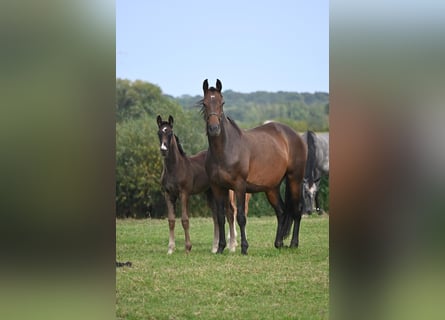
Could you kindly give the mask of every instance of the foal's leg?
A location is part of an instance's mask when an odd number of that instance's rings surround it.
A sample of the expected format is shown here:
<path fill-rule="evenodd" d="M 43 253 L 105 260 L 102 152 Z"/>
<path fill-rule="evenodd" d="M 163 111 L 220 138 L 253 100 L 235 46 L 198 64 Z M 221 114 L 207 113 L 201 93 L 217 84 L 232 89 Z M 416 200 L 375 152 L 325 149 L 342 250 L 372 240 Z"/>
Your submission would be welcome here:
<path fill-rule="evenodd" d="M 188 205 L 189 195 L 186 193 L 181 193 L 181 202 L 182 214 L 182 218 L 181 220 L 185 235 L 185 248 L 187 254 L 191 251 L 192 246 L 190 238 L 189 227 Z"/>
<path fill-rule="evenodd" d="M 282 233 L 283 233 L 281 229 L 283 220 L 284 208 L 284 204 L 282 199 L 280 195 L 279 188 L 278 188 L 266 192 L 266 195 L 269 202 L 274 209 L 276 214 L 277 220 L 277 229 L 275 242 L 274 244 L 276 248 L 280 248 L 283 247 L 283 238 Z"/>
<path fill-rule="evenodd" d="M 176 196 L 170 195 L 167 193 L 164 194 L 165 198 L 167 207 L 168 220 L 169 226 L 169 235 L 168 254 L 172 254 L 175 249 L 175 236 L 174 232 L 175 226 L 175 212 L 176 200 L 177 200 Z"/>

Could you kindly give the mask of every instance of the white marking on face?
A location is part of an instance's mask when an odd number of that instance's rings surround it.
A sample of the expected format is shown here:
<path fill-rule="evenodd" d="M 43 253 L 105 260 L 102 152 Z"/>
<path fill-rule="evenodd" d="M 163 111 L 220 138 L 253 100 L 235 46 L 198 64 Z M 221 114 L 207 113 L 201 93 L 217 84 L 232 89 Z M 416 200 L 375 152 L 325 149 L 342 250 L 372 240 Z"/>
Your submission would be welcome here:
<path fill-rule="evenodd" d="M 164 142 L 162 142 L 160 148 L 162 151 L 167 151 L 168 149 Z"/>
<path fill-rule="evenodd" d="M 167 129 L 167 127 L 163 127 L 162 130 L 162 132 L 166 133 Z"/>
<path fill-rule="evenodd" d="M 211 95 L 210 98 L 213 99 L 215 98 L 215 95 Z"/>
<path fill-rule="evenodd" d="M 313 184 L 311 188 L 309 190 L 310 193 L 314 194 L 317 190 L 317 188 L 315 184 Z"/>

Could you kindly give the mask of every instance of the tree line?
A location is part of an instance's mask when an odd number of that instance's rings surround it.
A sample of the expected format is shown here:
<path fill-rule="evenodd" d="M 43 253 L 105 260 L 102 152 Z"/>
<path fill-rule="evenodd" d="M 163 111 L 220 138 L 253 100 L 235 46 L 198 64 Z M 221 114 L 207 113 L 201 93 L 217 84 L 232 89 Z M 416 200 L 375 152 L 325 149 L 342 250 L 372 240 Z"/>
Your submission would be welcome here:
<path fill-rule="evenodd" d="M 116 83 L 116 217 L 149 217 L 159 218 L 167 216 L 164 198 L 161 192 L 160 180 L 163 164 L 159 149 L 156 118 L 158 114 L 165 118 L 171 115 L 175 118 L 174 130 L 187 154 L 191 155 L 207 148 L 207 139 L 205 131 L 205 124 L 200 113 L 200 108 L 197 104 L 202 97 L 185 95 L 178 97 L 174 97 L 164 94 L 159 86 L 140 80 L 133 81 L 117 78 Z M 324 131 L 329 129 L 328 115 L 329 115 L 328 93 L 319 92 L 313 93 L 279 92 L 257 92 L 245 94 L 228 90 L 223 92 L 225 103 L 224 109 L 226 114 L 231 117 L 243 128 L 252 128 L 268 120 L 275 120 L 286 124 L 300 132 L 307 130 Z M 250 201 L 250 215 L 273 215 L 274 213 L 263 194 L 255 194 Z M 203 196 L 192 196 L 190 204 L 191 216 L 211 216 Z M 328 209 L 326 181 L 321 197 L 325 209 Z"/>

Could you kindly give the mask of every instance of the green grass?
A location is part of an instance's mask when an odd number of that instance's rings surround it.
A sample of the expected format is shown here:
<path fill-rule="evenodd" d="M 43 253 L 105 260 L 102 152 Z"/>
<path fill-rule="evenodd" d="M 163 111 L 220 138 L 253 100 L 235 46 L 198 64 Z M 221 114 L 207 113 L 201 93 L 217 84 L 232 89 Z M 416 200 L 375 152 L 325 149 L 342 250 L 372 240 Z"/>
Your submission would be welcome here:
<path fill-rule="evenodd" d="M 285 248 L 278 250 L 273 247 L 276 228 L 276 217 L 248 217 L 247 232 L 249 244 L 248 255 L 242 256 L 238 245 L 236 253 L 229 253 L 227 247 L 223 255 L 212 254 L 213 224 L 211 218 L 191 218 L 191 237 L 193 248 L 189 255 L 185 255 L 183 230 L 179 218 L 176 224 L 176 251 L 171 255 L 167 255 L 168 233 L 168 220 L 116 220 L 116 260 L 121 261 L 132 261 L 133 267 L 116 268 L 116 319 L 328 319 L 329 285 L 328 215 L 313 216 L 302 219 L 300 231 L 300 247 L 296 249 Z M 284 244 L 290 244 L 288 238 Z"/>

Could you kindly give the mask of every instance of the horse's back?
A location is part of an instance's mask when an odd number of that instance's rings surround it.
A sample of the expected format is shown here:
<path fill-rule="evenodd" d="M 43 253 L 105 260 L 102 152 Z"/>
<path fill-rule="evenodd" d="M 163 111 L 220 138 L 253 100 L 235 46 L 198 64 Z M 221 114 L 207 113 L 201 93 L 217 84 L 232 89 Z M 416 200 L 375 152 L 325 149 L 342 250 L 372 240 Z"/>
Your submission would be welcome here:
<path fill-rule="evenodd" d="M 267 153 L 271 157 L 275 156 L 283 159 L 286 171 L 300 169 L 305 165 L 307 149 L 304 142 L 298 133 L 286 125 L 276 122 L 269 122 L 269 123 L 256 127 L 245 132 L 245 133 L 258 154 L 252 155 L 255 156 L 263 157 Z M 266 160 L 269 167 L 272 162 L 275 166 L 279 166 L 279 160 L 274 161 L 270 158 Z"/>

